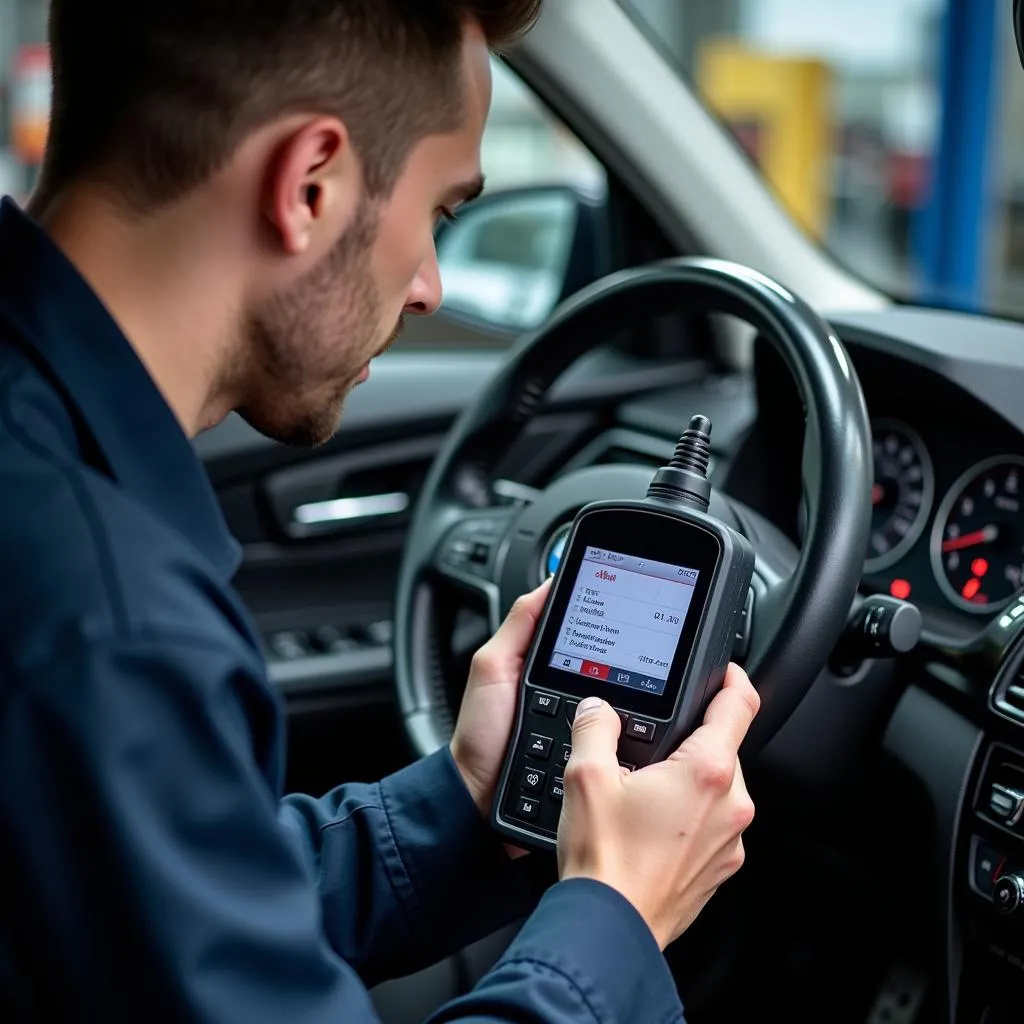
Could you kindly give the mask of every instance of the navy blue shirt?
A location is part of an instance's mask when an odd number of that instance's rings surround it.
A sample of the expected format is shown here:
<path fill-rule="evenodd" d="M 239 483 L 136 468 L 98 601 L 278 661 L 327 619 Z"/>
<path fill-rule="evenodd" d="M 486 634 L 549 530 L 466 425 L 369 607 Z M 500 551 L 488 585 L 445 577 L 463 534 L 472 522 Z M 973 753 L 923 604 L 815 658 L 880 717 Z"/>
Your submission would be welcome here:
<path fill-rule="evenodd" d="M 283 795 L 283 718 L 247 611 L 230 586 L 240 556 L 191 444 L 113 318 L 50 238 L 8 199 L 0 207 L 0 1005 L 2 1021 L 53 1019 L 357 1024 L 375 1019 L 366 986 L 422 968 L 529 911 L 529 889 L 471 800 L 447 751 L 438 752 L 375 785 L 344 785 L 320 799 Z M 669 970 L 641 918 L 617 892 L 596 882 L 575 879 L 550 888 L 505 956 L 474 991 L 438 1011 L 436 1020 L 663 1023 L 681 1017 Z"/>

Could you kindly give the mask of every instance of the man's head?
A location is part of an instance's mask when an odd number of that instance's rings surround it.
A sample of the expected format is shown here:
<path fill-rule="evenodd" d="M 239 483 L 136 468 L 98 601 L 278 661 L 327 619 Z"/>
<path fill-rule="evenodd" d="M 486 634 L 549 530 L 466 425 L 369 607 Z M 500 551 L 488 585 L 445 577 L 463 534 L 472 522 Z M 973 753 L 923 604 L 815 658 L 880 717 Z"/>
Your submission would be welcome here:
<path fill-rule="evenodd" d="M 161 224 L 164 238 L 177 236 L 169 221 L 192 225 L 197 261 L 230 253 L 235 271 L 224 301 L 232 306 L 231 326 L 211 389 L 264 433 L 290 443 L 319 443 L 334 433 L 345 394 L 362 378 L 369 361 L 397 337 L 402 315 L 432 313 L 441 300 L 433 237 L 436 220 L 480 190 L 480 141 L 490 102 L 489 51 L 522 35 L 537 16 L 542 0 L 180 0 L 130 5 L 53 0 L 50 15 L 54 86 L 51 134 L 33 210 L 45 216 L 75 191 L 101 196 L 124 224 Z"/>

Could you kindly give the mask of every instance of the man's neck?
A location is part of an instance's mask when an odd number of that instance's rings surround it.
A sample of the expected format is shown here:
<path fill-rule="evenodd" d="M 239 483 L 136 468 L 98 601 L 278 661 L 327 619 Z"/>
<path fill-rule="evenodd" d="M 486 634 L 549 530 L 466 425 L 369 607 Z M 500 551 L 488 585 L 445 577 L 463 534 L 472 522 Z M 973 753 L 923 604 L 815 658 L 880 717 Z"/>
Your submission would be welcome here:
<path fill-rule="evenodd" d="M 204 254 L 195 240 L 210 236 L 208 224 L 200 228 L 201 211 L 176 209 L 173 216 L 157 214 L 143 219 L 127 216 L 94 189 L 82 187 L 44 205 L 31 202 L 29 210 L 95 292 L 127 338 L 188 436 L 192 437 L 219 421 L 231 410 L 232 400 L 219 389 L 233 315 L 229 289 L 216 287 L 223 275 L 213 254 Z"/>

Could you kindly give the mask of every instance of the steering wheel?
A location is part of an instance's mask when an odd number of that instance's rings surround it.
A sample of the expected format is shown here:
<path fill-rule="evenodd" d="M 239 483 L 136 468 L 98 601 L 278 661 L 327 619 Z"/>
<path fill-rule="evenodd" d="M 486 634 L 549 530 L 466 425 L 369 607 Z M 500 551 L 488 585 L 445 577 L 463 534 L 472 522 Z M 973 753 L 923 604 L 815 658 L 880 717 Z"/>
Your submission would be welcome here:
<path fill-rule="evenodd" d="M 715 489 L 710 512 L 748 537 L 757 557 L 743 636 L 732 658 L 744 664 L 762 699 L 762 708 L 747 738 L 744 751 L 759 750 L 790 716 L 822 670 L 846 622 L 860 580 L 870 524 L 872 469 L 871 433 L 863 393 L 847 353 L 829 326 L 803 300 L 772 280 L 748 268 L 718 260 L 684 258 L 615 273 L 561 304 L 546 324 L 518 342 L 499 371 L 454 424 L 420 491 L 403 555 L 395 605 L 395 673 L 398 703 L 413 750 L 422 757 L 450 741 L 456 713 L 442 669 L 437 587 L 445 582 L 476 592 L 486 604 L 494 631 L 517 597 L 540 585 L 560 530 L 591 500 L 643 498 L 651 479 L 652 470 L 638 466 L 596 466 L 565 473 L 540 492 L 496 486 L 495 469 L 539 409 L 548 390 L 567 368 L 603 341 L 642 322 L 682 309 L 731 314 L 749 323 L 779 350 L 798 386 L 806 417 L 802 471 L 807 528 L 800 551 L 766 519 Z M 701 409 L 679 409 L 680 434 L 690 416 Z"/>

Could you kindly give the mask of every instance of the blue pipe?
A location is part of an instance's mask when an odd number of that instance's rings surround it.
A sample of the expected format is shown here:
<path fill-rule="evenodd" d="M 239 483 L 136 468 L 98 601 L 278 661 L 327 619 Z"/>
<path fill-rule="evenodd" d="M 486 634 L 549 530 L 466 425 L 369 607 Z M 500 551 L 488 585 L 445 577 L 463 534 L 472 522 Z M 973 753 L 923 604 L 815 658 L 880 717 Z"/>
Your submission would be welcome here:
<path fill-rule="evenodd" d="M 997 26 L 1009 23 L 1007 5 L 993 0 L 949 0 L 942 24 L 940 72 L 941 122 L 928 195 L 914 222 L 912 242 L 921 277 L 917 299 L 923 303 L 974 311 L 984 307 L 987 264 L 987 239 L 993 195 L 992 169 L 995 144 L 994 90 L 1001 49 L 997 44 Z"/>

